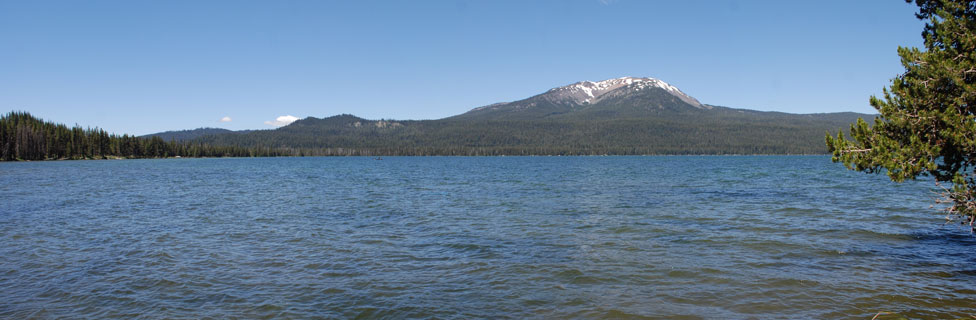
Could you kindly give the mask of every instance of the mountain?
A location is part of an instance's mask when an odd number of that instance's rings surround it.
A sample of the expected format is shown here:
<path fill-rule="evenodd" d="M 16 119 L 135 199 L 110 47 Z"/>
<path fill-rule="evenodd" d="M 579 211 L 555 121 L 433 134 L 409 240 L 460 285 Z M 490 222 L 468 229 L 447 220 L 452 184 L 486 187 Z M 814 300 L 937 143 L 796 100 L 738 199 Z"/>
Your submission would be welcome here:
<path fill-rule="evenodd" d="M 639 154 L 825 154 L 824 133 L 845 129 L 859 117 L 871 119 L 873 115 L 852 113 L 796 114 L 738 109 L 705 104 L 660 79 L 625 77 L 596 82 L 585 81 L 555 88 L 525 99 L 479 107 L 462 114 L 438 120 L 369 120 L 350 115 L 340 115 L 321 119 L 309 117 L 277 129 L 196 135 L 192 141 L 210 145 L 291 149 L 310 155 L 556 155 Z"/>
<path fill-rule="evenodd" d="M 459 119 L 517 119 L 521 120 L 540 119 L 585 119 L 644 118 L 664 112 L 681 112 L 707 110 L 711 108 L 666 82 L 652 78 L 623 77 L 596 82 L 585 81 L 551 89 L 541 94 L 514 102 L 498 103 L 477 108 L 452 118 Z"/>

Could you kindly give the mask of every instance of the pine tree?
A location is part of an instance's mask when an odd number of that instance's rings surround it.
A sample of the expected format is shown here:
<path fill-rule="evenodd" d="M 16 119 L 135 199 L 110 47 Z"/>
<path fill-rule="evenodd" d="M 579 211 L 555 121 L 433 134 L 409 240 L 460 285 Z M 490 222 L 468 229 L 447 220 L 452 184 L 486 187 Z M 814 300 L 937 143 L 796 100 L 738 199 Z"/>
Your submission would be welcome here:
<path fill-rule="evenodd" d="M 826 142 L 835 162 L 843 162 L 848 169 L 872 173 L 885 171 L 892 181 L 902 181 L 924 175 L 932 175 L 937 182 L 951 182 L 951 188 L 945 188 L 943 203 L 947 203 L 948 218 L 960 217 L 972 227 L 976 218 L 976 96 L 976 1 L 956 0 L 916 0 L 919 10 L 916 17 L 927 22 L 922 33 L 925 49 L 899 47 L 897 52 L 906 71 L 893 79 L 890 88 L 885 89 L 882 98 L 871 96 L 870 103 L 880 113 L 871 126 L 861 118 L 850 127 L 851 141 L 840 132 L 835 139 L 828 133 Z"/>

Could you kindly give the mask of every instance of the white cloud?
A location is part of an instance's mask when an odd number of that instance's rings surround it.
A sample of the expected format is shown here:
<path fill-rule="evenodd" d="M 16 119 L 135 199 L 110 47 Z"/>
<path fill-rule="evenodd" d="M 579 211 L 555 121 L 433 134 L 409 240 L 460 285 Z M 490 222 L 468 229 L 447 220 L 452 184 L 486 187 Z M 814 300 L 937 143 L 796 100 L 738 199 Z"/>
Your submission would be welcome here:
<path fill-rule="evenodd" d="M 222 118 L 218 121 L 223 122 L 230 122 L 232 121 L 231 117 L 227 116 L 226 116 Z"/>
<path fill-rule="evenodd" d="M 277 117 L 274 121 L 266 121 L 264 122 L 265 124 L 274 126 L 278 127 L 287 125 L 299 119 L 299 118 L 296 117 L 291 115 L 283 115 L 285 116 L 281 116 Z"/>

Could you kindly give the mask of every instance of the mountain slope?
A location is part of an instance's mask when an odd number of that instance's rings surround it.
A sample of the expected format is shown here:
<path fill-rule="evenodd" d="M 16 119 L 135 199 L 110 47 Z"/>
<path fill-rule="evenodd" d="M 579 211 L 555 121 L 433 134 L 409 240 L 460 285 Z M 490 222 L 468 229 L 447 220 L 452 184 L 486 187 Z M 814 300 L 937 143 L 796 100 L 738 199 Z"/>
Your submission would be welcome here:
<path fill-rule="evenodd" d="M 522 100 L 479 107 L 460 115 L 437 120 L 408 121 L 369 120 L 350 115 L 340 115 L 321 119 L 310 117 L 274 130 L 199 135 L 193 141 L 214 145 L 223 145 L 301 149 L 304 154 L 339 155 L 528 155 L 628 154 L 825 154 L 824 133 L 845 129 L 859 117 L 870 119 L 873 115 L 850 113 L 812 114 L 794 114 L 737 109 L 703 104 L 674 87 L 658 79 L 625 77 L 596 82 L 580 82 L 556 88 Z"/>
<path fill-rule="evenodd" d="M 452 119 L 413 121 L 368 120 L 346 115 L 322 119 L 308 118 L 278 129 L 206 136 L 195 141 L 208 144 L 307 149 L 319 149 L 320 155 L 582 155 L 611 154 L 821 154 L 826 152 L 822 137 L 825 131 L 833 132 L 846 127 L 858 117 L 871 117 L 857 114 L 827 114 L 799 115 L 741 110 L 719 107 L 712 107 L 719 110 L 719 115 L 690 120 L 675 118 L 564 120 L 460 120 Z"/>
<path fill-rule="evenodd" d="M 451 118 L 458 119 L 491 119 L 495 120 L 506 119 L 532 120 L 552 118 L 557 119 L 581 119 L 646 118 L 662 112 L 693 112 L 710 109 L 707 105 L 702 105 L 698 100 L 684 93 L 677 88 L 658 79 L 648 78 L 624 77 L 595 82 L 585 81 L 551 89 L 541 94 L 521 100 L 507 103 L 498 103 L 478 108 Z"/>

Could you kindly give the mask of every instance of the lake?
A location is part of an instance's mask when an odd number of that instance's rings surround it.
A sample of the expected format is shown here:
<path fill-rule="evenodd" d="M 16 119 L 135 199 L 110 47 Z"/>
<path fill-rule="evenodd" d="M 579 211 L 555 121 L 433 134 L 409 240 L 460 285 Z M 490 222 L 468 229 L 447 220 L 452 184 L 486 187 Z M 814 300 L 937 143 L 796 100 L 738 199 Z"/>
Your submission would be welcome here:
<path fill-rule="evenodd" d="M 932 180 L 892 183 L 884 176 L 850 172 L 823 156 L 637 156 L 633 157 L 441 157 L 186 159 L 0 163 L 0 318 L 421 318 L 870 318 L 882 311 L 920 318 L 958 318 L 976 314 L 976 238 L 957 223 L 949 224 L 932 205 L 936 196 Z"/>

